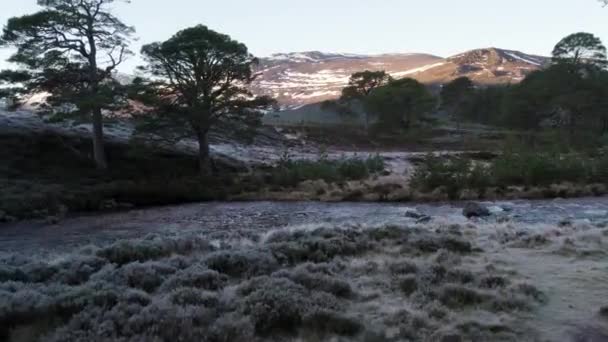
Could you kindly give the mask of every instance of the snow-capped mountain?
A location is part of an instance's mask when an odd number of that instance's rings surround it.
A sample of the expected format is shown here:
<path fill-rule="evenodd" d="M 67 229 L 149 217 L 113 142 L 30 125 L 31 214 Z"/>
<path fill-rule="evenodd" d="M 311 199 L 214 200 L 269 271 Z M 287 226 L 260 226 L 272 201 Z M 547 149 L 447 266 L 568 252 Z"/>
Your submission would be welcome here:
<path fill-rule="evenodd" d="M 484 85 L 516 83 L 521 81 L 531 72 L 542 68 L 550 62 L 550 58 L 527 54 L 517 51 L 494 48 L 481 49 L 473 50 L 460 54 L 445 59 L 441 65 L 425 70 L 425 72 L 415 74 L 413 77 L 424 83 L 442 84 L 450 81 L 456 78 L 465 76 L 477 83 Z"/>
<path fill-rule="evenodd" d="M 415 53 L 372 55 L 340 54 L 336 53 L 307 52 L 276 54 L 266 58 L 261 58 L 256 72 L 260 74 L 251 87 L 253 92 L 260 95 L 271 95 L 284 107 L 292 108 L 329 99 L 337 98 L 353 73 L 366 70 L 384 70 L 396 78 L 411 77 L 428 84 L 442 84 L 461 76 L 466 76 L 481 84 L 499 84 L 520 82 L 529 72 L 540 68 L 548 62 L 548 58 L 525 54 L 521 52 L 494 48 L 469 51 L 449 58 L 443 58 L 427 54 Z"/>
<path fill-rule="evenodd" d="M 253 92 L 262 95 L 269 95 L 277 99 L 282 106 L 289 107 L 295 107 L 338 97 L 342 89 L 348 82 L 349 77 L 355 72 L 367 70 L 384 70 L 396 77 L 406 76 L 409 72 L 414 73 L 435 63 L 442 62 L 442 58 L 426 54 L 400 54 L 364 55 L 310 52 L 297 53 L 276 54 L 269 57 L 260 59 L 260 63 L 256 71 L 259 75 L 252 85 Z"/>

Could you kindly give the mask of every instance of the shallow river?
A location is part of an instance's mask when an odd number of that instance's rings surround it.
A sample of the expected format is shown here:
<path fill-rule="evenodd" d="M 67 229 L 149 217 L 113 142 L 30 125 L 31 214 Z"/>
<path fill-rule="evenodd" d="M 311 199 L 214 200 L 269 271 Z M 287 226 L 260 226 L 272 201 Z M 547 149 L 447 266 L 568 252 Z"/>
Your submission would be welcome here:
<path fill-rule="evenodd" d="M 354 224 L 375 226 L 385 224 L 412 224 L 414 220 L 403 215 L 412 208 L 441 221 L 460 224 L 468 222 L 461 214 L 464 203 L 423 204 L 405 203 L 330 203 L 308 202 L 213 202 L 144 209 L 115 213 L 77 216 L 66 219 L 58 225 L 48 225 L 39 221 L 29 221 L 12 224 L 0 225 L 0 250 L 11 250 L 22 251 L 29 248 L 59 250 L 88 244 L 142 236 L 146 234 L 178 229 L 190 230 L 195 229 L 211 232 L 219 231 L 237 234 L 258 234 L 268 230 L 301 225 L 336 224 Z M 521 225 L 556 224 L 566 219 L 582 222 L 608 222 L 608 197 L 582 199 L 498 202 L 486 203 L 497 214 L 493 217 L 509 216 L 510 221 Z"/>

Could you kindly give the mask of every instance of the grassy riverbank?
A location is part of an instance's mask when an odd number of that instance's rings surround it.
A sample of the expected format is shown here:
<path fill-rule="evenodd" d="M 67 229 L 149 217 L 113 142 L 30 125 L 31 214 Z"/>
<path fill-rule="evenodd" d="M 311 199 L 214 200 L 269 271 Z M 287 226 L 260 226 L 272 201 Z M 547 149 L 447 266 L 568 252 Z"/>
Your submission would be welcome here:
<path fill-rule="evenodd" d="M 600 152 L 556 153 L 508 149 L 502 154 L 429 155 L 425 157 L 404 157 L 398 162 L 410 165 L 405 172 L 392 170 L 384 156 L 369 154 L 329 158 L 327 154 L 321 152 L 317 157 L 305 160 L 294 158 L 285 153 L 275 167 L 249 168 L 245 165 L 216 161 L 216 173 L 211 177 L 200 177 L 195 155 L 126 144 L 108 143 L 107 149 L 111 168 L 105 172 L 96 171 L 87 153 L 90 149 L 88 139 L 50 134 L 1 135 L 0 164 L 0 221 L 34 218 L 45 218 L 52 222 L 59 220 L 69 212 L 119 210 L 152 205 L 165 205 L 214 200 L 267 200 L 370 201 L 437 201 L 458 200 L 575 197 L 605 195 L 608 191 L 608 157 Z"/>

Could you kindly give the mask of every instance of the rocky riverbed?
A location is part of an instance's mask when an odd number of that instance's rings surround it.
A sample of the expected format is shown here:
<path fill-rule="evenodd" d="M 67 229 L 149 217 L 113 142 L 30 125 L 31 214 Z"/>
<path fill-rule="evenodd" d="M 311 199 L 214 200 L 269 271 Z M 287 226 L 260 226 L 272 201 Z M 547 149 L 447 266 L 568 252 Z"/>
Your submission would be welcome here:
<path fill-rule="evenodd" d="M 608 341 L 608 228 L 608 198 L 567 200 L 496 202 L 482 203 L 490 216 L 466 218 L 463 214 L 464 203 L 413 205 L 368 203 L 262 202 L 193 204 L 91 216 L 72 217 L 55 226 L 35 221 L 0 226 L 0 336 L 9 341 L 153 340 L 212 341 L 558 341 Z"/>

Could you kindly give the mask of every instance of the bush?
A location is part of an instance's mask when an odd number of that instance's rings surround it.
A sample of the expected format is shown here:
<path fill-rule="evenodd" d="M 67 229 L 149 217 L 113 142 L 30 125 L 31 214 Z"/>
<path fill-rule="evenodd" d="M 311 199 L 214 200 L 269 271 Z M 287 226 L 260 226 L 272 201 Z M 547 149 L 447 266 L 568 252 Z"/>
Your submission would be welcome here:
<path fill-rule="evenodd" d="M 523 186 L 546 186 L 565 182 L 580 183 L 597 182 L 604 183 L 608 182 L 608 158 L 603 156 L 596 158 L 584 155 L 578 155 L 531 151 L 521 150 L 514 151 L 509 150 L 486 165 L 461 157 L 439 157 L 430 155 L 425 158 L 422 164 L 415 172 L 410 182 L 411 186 L 423 192 L 429 192 L 441 187 L 445 188 L 450 199 L 458 199 L 461 192 L 466 189 L 476 190 L 481 197 L 488 187 Z"/>
<path fill-rule="evenodd" d="M 174 274 L 164 282 L 161 287 L 161 291 L 166 292 L 169 290 L 185 287 L 215 291 L 223 288 L 227 281 L 226 277 L 215 271 L 207 269 L 198 265 L 194 265 L 186 269 L 181 270 Z"/>
<path fill-rule="evenodd" d="M 157 262 L 147 262 L 143 263 L 135 262 L 116 269 L 111 264 L 94 275 L 93 279 L 97 281 L 103 280 L 109 283 L 143 290 L 147 292 L 154 292 L 165 280 L 165 279 L 175 273 L 176 269 L 163 263 Z"/>
<path fill-rule="evenodd" d="M 279 268 L 279 264 L 272 254 L 268 252 L 251 249 L 245 249 L 243 250 L 235 250 L 219 251 L 211 254 L 205 258 L 205 264 L 211 269 L 233 277 L 250 277 L 270 274 Z"/>
<path fill-rule="evenodd" d="M 327 262 L 338 256 L 357 255 L 369 249 L 368 245 L 360 231 L 351 230 L 345 230 L 325 229 L 321 228 L 311 231 L 281 232 L 275 233 L 269 237 L 267 241 L 268 247 L 276 258 L 282 263 L 295 264 L 306 262 Z"/>
<path fill-rule="evenodd" d="M 97 251 L 97 256 L 105 259 L 112 263 L 122 265 L 137 261 L 143 262 L 169 256 L 173 254 L 187 254 L 196 251 L 210 251 L 214 249 L 207 241 L 199 236 L 186 235 L 182 235 L 178 237 L 161 237 L 153 235 L 137 240 L 123 240 L 101 249 Z"/>
<path fill-rule="evenodd" d="M 335 182 L 347 180 L 358 180 L 367 178 L 372 174 L 377 173 L 383 170 L 385 166 L 383 158 L 379 155 L 370 156 L 366 158 L 353 157 L 347 158 L 346 157 L 336 160 L 330 160 L 324 153 L 316 160 L 293 160 L 288 155 L 284 155 L 279 164 L 271 173 L 270 178 L 270 182 L 274 185 L 278 185 L 288 187 L 293 187 L 305 180 L 323 180 L 329 182 Z"/>
<path fill-rule="evenodd" d="M 482 191 L 491 184 L 490 174 L 485 166 L 476 164 L 471 160 L 466 158 L 457 156 L 447 157 L 435 156 L 431 154 L 426 156 L 421 166 L 416 169 L 411 179 L 410 184 L 415 188 L 425 192 L 429 192 L 441 187 L 445 187 L 449 198 L 452 199 L 457 199 L 461 189 L 468 188 L 478 189 Z"/>
<path fill-rule="evenodd" d="M 293 333 L 303 325 L 305 318 L 320 310 L 332 310 L 338 307 L 337 302 L 333 296 L 327 294 L 312 292 L 286 278 L 262 277 L 253 279 L 238 290 L 244 297 L 241 307 L 243 313 L 250 316 L 257 333 L 263 336 L 276 332 Z"/>
<path fill-rule="evenodd" d="M 272 275 L 275 277 L 284 277 L 289 279 L 294 282 L 303 286 L 310 290 L 325 292 L 333 295 L 337 297 L 347 298 L 352 296 L 353 292 L 351 286 L 345 281 L 330 274 L 325 274 L 319 271 L 315 272 L 310 270 L 312 264 L 306 265 L 306 264 L 296 268 L 294 271 L 280 271 Z"/>
<path fill-rule="evenodd" d="M 313 313 L 304 318 L 304 327 L 312 332 L 316 335 L 331 334 L 337 334 L 343 336 L 355 336 L 363 329 L 363 325 L 359 322 L 351 318 L 330 310 L 321 310 Z"/>
<path fill-rule="evenodd" d="M 480 304 L 487 300 L 488 300 L 488 295 L 482 293 L 477 290 L 463 286 L 455 285 L 448 284 L 443 287 L 440 293 L 439 298 L 441 303 L 451 308 L 461 308 Z"/>

